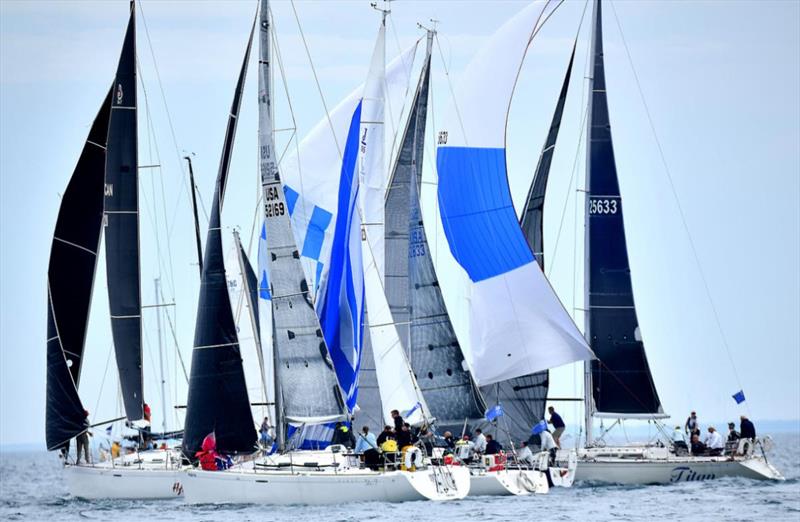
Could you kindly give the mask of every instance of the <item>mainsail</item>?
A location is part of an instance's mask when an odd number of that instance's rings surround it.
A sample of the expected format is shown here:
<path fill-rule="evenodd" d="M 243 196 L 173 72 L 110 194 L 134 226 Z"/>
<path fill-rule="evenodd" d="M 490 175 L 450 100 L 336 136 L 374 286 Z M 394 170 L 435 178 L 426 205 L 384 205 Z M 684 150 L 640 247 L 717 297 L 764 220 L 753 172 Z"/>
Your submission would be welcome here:
<path fill-rule="evenodd" d="M 48 272 L 47 363 L 46 406 L 46 442 L 48 451 L 62 448 L 74 437 L 87 428 L 86 418 L 77 388 L 79 381 L 103 220 L 103 189 L 108 127 L 113 87 L 107 95 L 94 121 L 79 159 L 62 199 L 51 248 Z"/>
<path fill-rule="evenodd" d="M 113 86 L 106 158 L 105 185 L 105 246 L 109 304 L 114 345 L 124 407 L 128 420 L 137 420 L 143 417 L 143 389 L 139 239 L 137 101 L 136 55 L 135 46 L 135 7 L 132 1 L 130 18 Z"/>
<path fill-rule="evenodd" d="M 485 404 L 463 364 L 463 355 L 448 315 L 425 234 L 420 205 L 421 182 L 430 75 L 430 53 L 433 34 L 429 33 L 426 57 L 397 159 L 387 193 L 385 205 L 386 225 L 386 295 L 399 334 L 420 388 L 440 431 L 450 429 L 458 432 L 467 419 L 471 424 L 482 421 Z"/>
<path fill-rule="evenodd" d="M 288 204 L 277 165 L 273 134 L 270 85 L 270 28 L 267 2 L 262 0 L 259 15 L 260 39 L 258 107 L 259 111 L 259 151 L 260 171 L 264 202 L 267 266 L 269 276 L 273 323 L 273 347 L 277 364 L 276 373 L 276 409 L 279 439 L 282 443 L 286 423 L 301 424 L 319 424 L 345 418 L 341 394 L 325 340 L 314 307 L 312 296 L 300 259 L 300 253 L 293 233 Z"/>
<path fill-rule="evenodd" d="M 189 386 L 183 448 L 187 457 L 193 458 L 205 436 L 212 432 L 216 433 L 217 449 L 225 453 L 249 453 L 255 450 L 257 438 L 252 417 L 233 314 L 228 293 L 223 254 L 220 217 L 230 163 L 253 34 L 252 29 L 239 75 L 227 125 L 210 217 L 205 250 Z"/>
<path fill-rule="evenodd" d="M 459 305 L 469 309 L 470 329 L 469 346 L 462 348 L 473 376 L 479 385 L 483 386 L 581 360 L 590 359 L 592 355 L 580 333 L 553 291 L 535 260 L 519 225 L 507 181 L 505 143 L 507 116 L 515 83 L 528 46 L 546 3 L 538 2 L 532 4 L 504 25 L 467 67 L 437 140 L 438 199 L 443 227 L 451 253 L 461 268 L 470 300 L 462 299 Z"/>
<path fill-rule="evenodd" d="M 640 332 L 634 303 L 624 227 L 622 205 L 611 134 L 604 69 L 601 2 L 596 0 L 595 4 L 591 62 L 590 97 L 588 113 L 586 248 L 586 279 L 587 303 L 586 336 L 599 360 L 592 362 L 591 387 L 594 404 L 586 406 L 597 414 L 618 417 L 663 415 L 663 411 L 649 368 Z"/>
<path fill-rule="evenodd" d="M 549 370 L 515 378 L 485 387 L 481 391 L 489 404 L 502 404 L 511 438 L 518 441 L 527 439 L 531 428 L 543 418 L 549 383 Z M 539 159 L 521 218 L 521 226 L 529 246 L 542 271 L 544 271 L 544 231 L 543 227 L 545 195 L 550 168 L 568 92 L 575 52 L 575 43 L 573 49 L 546 140 Z"/>

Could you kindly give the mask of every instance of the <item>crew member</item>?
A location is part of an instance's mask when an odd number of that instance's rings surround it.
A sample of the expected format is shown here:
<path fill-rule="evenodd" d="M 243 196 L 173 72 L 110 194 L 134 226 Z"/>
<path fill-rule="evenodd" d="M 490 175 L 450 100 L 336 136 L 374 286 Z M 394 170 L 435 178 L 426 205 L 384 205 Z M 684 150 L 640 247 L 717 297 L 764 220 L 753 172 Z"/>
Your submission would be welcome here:
<path fill-rule="evenodd" d="M 740 415 L 740 432 L 741 438 L 750 439 L 756 439 L 756 432 L 754 424 L 744 415 Z"/>
<path fill-rule="evenodd" d="M 475 429 L 475 440 L 473 441 L 474 445 L 473 452 L 483 454 L 486 450 L 487 440 L 483 433 L 481 429 Z"/>
<path fill-rule="evenodd" d="M 485 455 L 491 455 L 499 453 L 503 448 L 501 444 L 493 438 L 492 434 L 486 434 L 486 442 Z"/>
<path fill-rule="evenodd" d="M 699 436 L 700 432 L 699 425 L 697 418 L 696 412 L 692 411 L 690 415 L 687 419 L 684 427 L 685 433 L 690 436 L 696 434 Z"/>
<path fill-rule="evenodd" d="M 708 433 L 704 439 L 704 443 L 709 451 L 709 455 L 713 456 L 717 456 L 721 455 L 724 449 L 725 445 L 721 435 L 717 432 L 713 426 L 709 426 L 708 429 Z"/>
<path fill-rule="evenodd" d="M 565 429 L 565 424 L 562 418 L 555 410 L 553 406 L 550 406 L 548 409 L 550 416 L 548 423 L 553 425 L 554 430 L 552 436 L 559 449 L 560 447 L 560 438 L 563 433 Z"/>

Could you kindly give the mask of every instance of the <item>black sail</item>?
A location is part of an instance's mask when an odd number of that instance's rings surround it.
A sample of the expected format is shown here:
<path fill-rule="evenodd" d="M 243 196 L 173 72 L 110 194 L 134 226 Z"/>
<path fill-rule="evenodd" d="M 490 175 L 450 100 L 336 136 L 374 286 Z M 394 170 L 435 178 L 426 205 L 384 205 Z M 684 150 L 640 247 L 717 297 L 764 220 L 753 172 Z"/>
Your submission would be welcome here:
<path fill-rule="evenodd" d="M 543 418 L 549 383 L 549 374 L 547 370 L 509 380 L 480 389 L 488 404 L 502 404 L 505 412 L 505 422 L 508 422 L 508 435 L 516 442 L 527 440 L 531 427 Z M 539 159 L 521 218 L 521 226 L 530 247 L 541 269 L 544 270 L 544 251 L 543 247 L 544 233 L 543 225 L 545 197 L 550 168 L 557 140 L 569 87 L 575 52 L 574 45 L 546 140 Z"/>
<path fill-rule="evenodd" d="M 587 256 L 588 260 L 588 331 L 591 347 L 599 360 L 592 362 L 592 391 L 595 412 L 622 416 L 664 413 L 652 379 L 640 333 L 635 309 L 623 219 L 623 209 L 614 157 L 605 81 L 602 30 L 601 4 L 598 0 L 595 5 L 594 50 L 592 58 L 592 72 L 593 80 L 588 117 L 589 125 L 587 178 L 588 182 Z"/>
<path fill-rule="evenodd" d="M 449 429 L 460 431 L 465 421 L 472 425 L 483 419 L 484 403 L 469 373 L 465 368 L 462 352 L 449 318 L 431 256 L 422 220 L 419 197 L 421 182 L 419 168 L 423 163 L 424 142 L 428 99 L 430 55 L 428 55 L 420 80 L 387 194 L 385 209 L 386 221 L 386 289 L 388 302 L 420 389 L 440 431 Z"/>
<path fill-rule="evenodd" d="M 250 453 L 256 450 L 257 437 L 250 406 L 235 323 L 228 293 L 222 246 L 220 215 L 227 179 L 253 34 L 252 29 L 238 80 L 227 126 L 209 222 L 204 258 L 190 377 L 183 443 L 184 453 L 191 459 L 200 448 L 204 437 L 213 431 L 216 436 L 217 450 L 226 453 Z"/>
<path fill-rule="evenodd" d="M 105 240 L 106 263 L 111 323 L 122 397 L 128 420 L 143 419 L 143 394 L 140 271 L 139 240 L 137 134 L 137 86 L 135 40 L 135 8 L 131 2 L 131 14 L 113 87 L 106 159 L 105 196 L 105 213 L 106 217 Z"/>
<path fill-rule="evenodd" d="M 51 249 L 48 271 L 47 363 L 46 394 L 46 442 L 48 451 L 65 447 L 67 442 L 87 428 L 86 419 L 77 388 L 79 381 L 103 220 L 103 191 L 107 134 L 113 87 L 107 95 L 93 124 L 73 174 L 62 198 Z"/>
<path fill-rule="evenodd" d="M 239 245 L 239 254 L 241 257 L 244 270 L 243 276 L 246 280 L 248 295 L 248 304 L 252 312 L 256 338 L 260 339 L 260 326 L 258 309 L 259 303 L 258 295 L 259 287 L 258 280 L 250 262 L 240 242 Z"/>

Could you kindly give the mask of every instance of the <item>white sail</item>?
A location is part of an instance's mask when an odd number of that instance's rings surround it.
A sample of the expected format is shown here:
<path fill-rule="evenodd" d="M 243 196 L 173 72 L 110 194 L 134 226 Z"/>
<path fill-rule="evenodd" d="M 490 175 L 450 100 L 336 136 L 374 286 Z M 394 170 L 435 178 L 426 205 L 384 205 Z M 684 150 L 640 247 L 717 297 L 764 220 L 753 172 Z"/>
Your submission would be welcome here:
<path fill-rule="evenodd" d="M 377 39 L 363 96 L 359 137 L 359 201 L 362 223 L 362 246 L 365 292 L 370 335 L 381 402 L 386 410 L 398 409 L 407 421 L 414 425 L 422 424 L 428 415 L 428 410 L 405 354 L 385 295 L 383 279 L 384 244 L 384 202 L 389 173 L 384 161 L 385 63 L 385 16 Z M 392 423 L 388 412 L 384 412 L 387 422 Z"/>
<path fill-rule="evenodd" d="M 507 183 L 505 148 L 507 114 L 518 73 L 536 26 L 540 23 L 546 2 L 534 2 L 500 28 L 470 63 L 458 83 L 456 94 L 437 136 L 438 197 L 442 224 L 451 253 L 459 265 L 466 289 L 457 306 L 468 308 L 470 342 L 462 344 L 466 360 L 477 383 L 485 385 L 593 357 L 591 351 L 539 268 L 520 228 Z"/>
<path fill-rule="evenodd" d="M 354 90 L 327 115 L 323 117 L 300 143 L 299 150 L 291 150 L 280 166 L 296 241 L 301 250 L 301 260 L 315 300 L 321 282 L 326 279 L 337 213 L 339 184 L 344 150 L 351 119 L 364 91 L 363 83 Z M 386 70 L 385 83 L 391 118 L 388 123 L 390 133 L 400 126 L 401 112 L 408 89 L 417 47 L 417 42 L 389 63 Z"/>

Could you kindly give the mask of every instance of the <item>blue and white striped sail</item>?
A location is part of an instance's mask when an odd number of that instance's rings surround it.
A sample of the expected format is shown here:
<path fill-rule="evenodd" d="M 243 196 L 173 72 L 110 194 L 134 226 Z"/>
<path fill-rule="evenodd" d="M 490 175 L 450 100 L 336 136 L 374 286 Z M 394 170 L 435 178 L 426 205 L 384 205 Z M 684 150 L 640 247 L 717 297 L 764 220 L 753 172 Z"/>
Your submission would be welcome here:
<path fill-rule="evenodd" d="M 319 291 L 316 308 L 326 342 L 349 413 L 353 413 L 357 403 L 358 381 L 363 343 L 364 295 L 364 281 L 361 250 L 361 223 L 357 205 L 359 186 L 356 168 L 359 145 L 359 130 L 362 104 L 358 103 L 353 114 L 344 148 L 339 188 L 337 214 L 332 244 L 327 282 Z"/>
<path fill-rule="evenodd" d="M 291 150 L 281 164 L 285 195 L 302 263 L 315 300 L 321 284 L 327 277 L 339 204 L 339 187 L 343 155 L 352 117 L 363 95 L 364 87 L 362 83 L 332 109 L 329 114 L 321 119 L 301 142 L 298 150 Z M 400 122 L 409 88 L 413 64 L 417 48 L 417 42 L 388 63 L 386 72 L 387 108 L 387 131 L 392 132 L 401 127 Z"/>
<path fill-rule="evenodd" d="M 450 251 L 465 275 L 466 299 L 461 305 L 469 308 L 469 343 L 463 344 L 465 358 L 477 383 L 482 386 L 592 357 L 591 351 L 539 268 L 523 234 L 512 201 L 507 179 L 505 146 L 507 114 L 517 77 L 536 26 L 540 23 L 547 2 L 534 2 L 501 27 L 470 63 L 459 81 L 455 99 L 451 104 L 437 138 L 438 198 L 442 223 Z"/>

